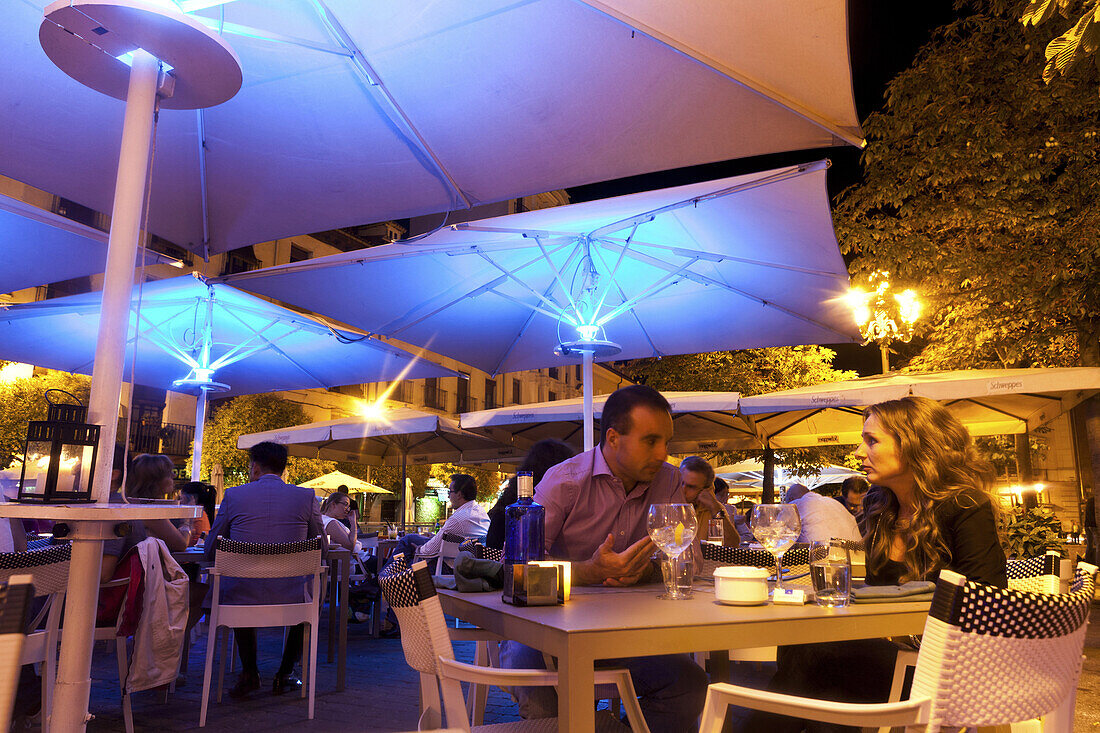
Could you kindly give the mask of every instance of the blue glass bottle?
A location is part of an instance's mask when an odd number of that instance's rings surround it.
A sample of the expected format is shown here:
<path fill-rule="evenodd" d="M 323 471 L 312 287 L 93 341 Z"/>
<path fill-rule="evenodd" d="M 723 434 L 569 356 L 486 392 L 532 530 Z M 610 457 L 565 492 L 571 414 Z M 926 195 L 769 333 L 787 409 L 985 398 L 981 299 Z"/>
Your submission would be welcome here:
<path fill-rule="evenodd" d="M 517 502 L 507 507 L 505 511 L 505 543 L 503 563 L 506 565 L 525 564 L 530 561 L 543 560 L 545 552 L 544 541 L 544 526 L 545 508 L 533 501 L 533 477 L 531 472 L 518 472 L 517 477 Z"/>

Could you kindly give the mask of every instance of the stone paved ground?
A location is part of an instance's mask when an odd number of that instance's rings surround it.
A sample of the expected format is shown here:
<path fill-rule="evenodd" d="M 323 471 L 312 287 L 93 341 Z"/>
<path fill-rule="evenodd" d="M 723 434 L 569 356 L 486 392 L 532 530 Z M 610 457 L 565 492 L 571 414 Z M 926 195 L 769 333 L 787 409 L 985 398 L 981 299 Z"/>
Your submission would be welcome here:
<path fill-rule="evenodd" d="M 211 703 L 207 730 L 218 733 L 246 733 L 250 731 L 415 731 L 417 716 L 417 676 L 407 667 L 398 639 L 370 639 L 364 626 L 349 625 L 348 685 L 346 691 L 335 693 L 335 664 L 324 663 L 324 643 L 321 650 L 315 720 L 307 720 L 305 701 L 297 698 L 271 696 L 269 686 L 240 703 L 225 697 L 221 704 Z M 205 641 L 199 641 L 193 648 L 188 685 L 178 688 L 165 705 L 156 693 L 140 693 L 134 697 L 134 717 L 137 731 L 177 731 L 197 729 L 199 712 Z M 1093 606 L 1083 675 L 1079 685 L 1075 731 L 1100 731 L 1100 605 Z M 87 729 L 94 732 L 123 731 L 121 711 L 117 696 L 117 675 L 113 654 L 99 644 L 95 655 L 91 709 L 95 717 Z M 517 719 L 516 705 L 497 689 L 492 690 L 485 722 L 502 722 Z M 267 680 L 277 664 L 280 640 L 276 631 L 261 631 L 261 670 Z M 739 682 L 756 686 L 766 683 L 770 670 L 749 665 L 734 665 Z M 471 661 L 473 643 L 455 644 L 458 658 Z M 322 623 L 321 636 L 324 640 L 326 628 Z"/>

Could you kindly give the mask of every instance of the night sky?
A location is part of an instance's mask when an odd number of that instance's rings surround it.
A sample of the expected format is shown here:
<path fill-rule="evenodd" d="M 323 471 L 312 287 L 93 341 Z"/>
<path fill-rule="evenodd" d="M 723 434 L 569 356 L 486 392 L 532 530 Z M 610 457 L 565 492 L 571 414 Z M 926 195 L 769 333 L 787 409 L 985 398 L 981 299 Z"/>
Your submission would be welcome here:
<path fill-rule="evenodd" d="M 849 24 L 854 92 L 858 116 L 861 121 L 882 105 L 886 85 L 895 74 L 909 66 L 918 50 L 928 39 L 933 29 L 950 21 L 953 17 L 951 0 L 923 0 L 919 3 L 897 2 L 886 0 L 849 0 Z M 853 147 L 847 146 L 754 157 L 685 168 L 567 189 L 573 203 L 715 179 L 827 158 L 833 163 L 828 173 L 828 185 L 831 197 L 860 180 L 859 151 Z M 838 352 L 835 366 L 840 369 L 855 369 L 862 375 L 875 374 L 881 370 L 877 346 L 828 345 Z"/>

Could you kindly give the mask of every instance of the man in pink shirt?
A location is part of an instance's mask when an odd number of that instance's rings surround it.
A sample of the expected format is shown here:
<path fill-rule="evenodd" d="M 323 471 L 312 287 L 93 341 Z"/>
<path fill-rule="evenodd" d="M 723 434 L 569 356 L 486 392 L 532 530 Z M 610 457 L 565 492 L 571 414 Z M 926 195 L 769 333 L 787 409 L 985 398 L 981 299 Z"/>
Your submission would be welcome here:
<path fill-rule="evenodd" d="M 657 549 L 647 534 L 646 519 L 651 504 L 685 502 L 679 469 L 665 461 L 673 427 L 669 404 L 659 392 L 641 384 L 618 389 L 607 399 L 601 419 L 602 437 L 599 445 L 548 470 L 535 491 L 535 501 L 545 506 L 545 542 L 549 557 L 571 561 L 574 584 L 622 586 L 661 580 L 660 569 L 651 558 Z M 654 732 L 693 729 L 704 704 L 707 681 L 704 671 L 686 654 L 608 660 L 600 665 L 629 668 L 649 727 Z M 557 702 L 553 688 L 513 688 L 524 718 L 556 716 Z M 501 665 L 510 668 L 542 668 L 542 653 L 513 642 L 504 642 L 501 651 Z M 692 549 L 698 567 L 702 567 L 698 540 Z"/>

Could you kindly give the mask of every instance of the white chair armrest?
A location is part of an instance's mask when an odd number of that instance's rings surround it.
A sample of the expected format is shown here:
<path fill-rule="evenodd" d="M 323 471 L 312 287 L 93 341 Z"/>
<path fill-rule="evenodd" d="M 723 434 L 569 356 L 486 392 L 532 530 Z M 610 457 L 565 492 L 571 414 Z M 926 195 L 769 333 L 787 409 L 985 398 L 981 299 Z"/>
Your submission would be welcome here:
<path fill-rule="evenodd" d="M 824 722 L 853 726 L 896 726 L 924 724 L 928 721 L 931 703 L 929 698 L 918 698 L 900 702 L 867 704 L 847 703 L 813 699 L 775 693 L 723 683 L 709 685 L 703 723 L 699 733 L 708 733 L 721 730 L 725 706 L 734 705 L 757 710 Z M 715 710 L 715 706 L 721 706 L 720 710 Z"/>
<path fill-rule="evenodd" d="M 498 686 L 553 686 L 558 684 L 558 673 L 544 670 L 522 669 L 507 669 L 478 666 L 440 657 L 439 661 L 442 666 L 443 676 L 461 681 Z"/>

